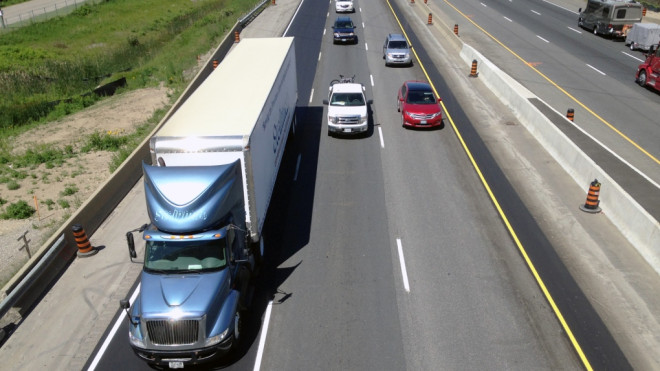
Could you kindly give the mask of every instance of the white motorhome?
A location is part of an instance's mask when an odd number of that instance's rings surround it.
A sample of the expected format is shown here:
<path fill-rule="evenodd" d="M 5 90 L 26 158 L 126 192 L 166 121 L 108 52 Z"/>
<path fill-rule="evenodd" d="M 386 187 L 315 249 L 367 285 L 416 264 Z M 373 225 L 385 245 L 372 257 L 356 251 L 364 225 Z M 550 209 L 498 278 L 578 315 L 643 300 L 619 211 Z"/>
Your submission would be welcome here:
<path fill-rule="evenodd" d="M 632 0 L 588 0 L 585 9 L 580 8 L 579 12 L 578 25 L 581 27 L 591 31 L 596 35 L 600 34 L 612 37 L 625 37 L 628 32 L 632 27 L 634 23 L 639 23 L 642 19 L 642 5 Z"/>

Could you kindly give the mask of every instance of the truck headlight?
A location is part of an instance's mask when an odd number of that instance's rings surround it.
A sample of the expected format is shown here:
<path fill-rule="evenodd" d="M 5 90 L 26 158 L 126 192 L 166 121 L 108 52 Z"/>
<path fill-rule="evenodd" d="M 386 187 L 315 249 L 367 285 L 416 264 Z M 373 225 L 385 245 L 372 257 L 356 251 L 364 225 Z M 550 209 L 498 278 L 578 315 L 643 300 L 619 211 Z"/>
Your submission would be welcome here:
<path fill-rule="evenodd" d="M 366 116 L 361 116 L 360 121 L 361 124 L 365 124 L 367 121 L 368 117 Z"/>
<path fill-rule="evenodd" d="M 135 333 L 135 332 L 139 332 L 139 330 L 137 327 L 134 331 L 129 329 L 129 340 L 130 344 L 136 347 L 142 348 L 146 348 L 144 342 L 141 337 L 137 337 Z"/>
<path fill-rule="evenodd" d="M 224 339 L 229 331 L 229 327 L 220 334 L 209 338 L 205 340 L 205 346 L 212 346 L 219 343 L 220 342 Z"/>

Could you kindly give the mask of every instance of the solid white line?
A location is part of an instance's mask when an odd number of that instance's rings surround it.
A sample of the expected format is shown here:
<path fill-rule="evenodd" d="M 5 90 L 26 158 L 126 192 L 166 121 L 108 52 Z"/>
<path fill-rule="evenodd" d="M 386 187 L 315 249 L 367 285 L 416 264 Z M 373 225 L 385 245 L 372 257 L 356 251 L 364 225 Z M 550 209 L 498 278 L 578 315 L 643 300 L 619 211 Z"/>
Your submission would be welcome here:
<path fill-rule="evenodd" d="M 397 238 L 397 244 L 399 257 L 402 273 L 404 285 L 404 290 L 405 288 L 406 292 L 410 292 L 409 284 L 407 274 L 404 257 L 402 247 L 401 240 Z"/>
<path fill-rule="evenodd" d="M 575 14 L 579 14 L 579 13 L 567 8 L 551 2 L 546 0 L 542 0 L 545 2 L 551 5 L 553 5 L 562 9 L 570 12 Z"/>
<path fill-rule="evenodd" d="M 603 72 L 588 64 L 586 64 L 587 66 L 596 71 L 602 75 L 606 76 L 604 75 L 607 75 Z"/>
<path fill-rule="evenodd" d="M 319 52 L 318 59 L 318 61 L 320 61 L 322 56 L 322 52 Z"/>
<path fill-rule="evenodd" d="M 301 7 L 304 2 L 304 0 L 302 0 L 296 10 L 290 22 L 287 26 L 283 34 L 284 35 L 286 35 L 294 20 L 295 20 L 298 13 Z M 325 28 L 324 31 L 325 33 Z"/>
<path fill-rule="evenodd" d="M 312 101 L 314 92 L 314 88 L 312 88 L 311 91 L 309 101 L 310 104 Z"/>
<path fill-rule="evenodd" d="M 534 10 L 532 10 L 530 11 L 538 15 L 540 15 L 542 14 Z"/>
<path fill-rule="evenodd" d="M 640 62 L 644 62 L 644 60 L 637 57 L 626 52 L 622 51 L 622 53 L 630 57 L 635 59 Z"/>
<path fill-rule="evenodd" d="M 293 180 L 294 182 L 297 181 L 297 177 L 299 172 L 299 170 L 301 159 L 301 154 L 299 154 L 297 160 L 297 162 L 294 176 Z"/>
<path fill-rule="evenodd" d="M 370 75 L 371 84 L 372 88 L 374 86 L 374 82 L 373 75 Z"/>
<path fill-rule="evenodd" d="M 258 352 L 256 358 L 255 365 L 253 371 L 259 371 L 260 369 L 265 343 L 267 333 L 272 309 L 272 300 L 268 303 L 264 319 L 264 323 L 262 327 L 262 331 L 259 343 Z"/>
<path fill-rule="evenodd" d="M 381 148 L 384 148 L 384 140 L 382 132 L 382 129 L 379 125 L 378 130 L 379 130 L 380 140 Z"/>
<path fill-rule="evenodd" d="M 126 318 L 126 311 L 122 310 L 120 315 L 95 357 L 93 361 L 87 371 L 93 371 L 98 364 L 100 360 L 104 354 L 117 331 L 120 326 L 122 321 Z M 141 284 L 138 284 L 136 289 L 131 296 L 128 302 L 132 305 L 136 299 L 138 293 L 139 293 Z"/>
<path fill-rule="evenodd" d="M 503 16 L 504 19 L 510 22 L 513 22 L 510 18 L 504 17 Z"/>
<path fill-rule="evenodd" d="M 575 29 L 569 26 L 567 26 L 567 28 L 577 33 L 581 34 L 583 32 L 577 29 Z"/>
<path fill-rule="evenodd" d="M 549 43 L 549 41 L 545 39 L 538 35 L 536 35 L 538 38 L 547 43 Z"/>

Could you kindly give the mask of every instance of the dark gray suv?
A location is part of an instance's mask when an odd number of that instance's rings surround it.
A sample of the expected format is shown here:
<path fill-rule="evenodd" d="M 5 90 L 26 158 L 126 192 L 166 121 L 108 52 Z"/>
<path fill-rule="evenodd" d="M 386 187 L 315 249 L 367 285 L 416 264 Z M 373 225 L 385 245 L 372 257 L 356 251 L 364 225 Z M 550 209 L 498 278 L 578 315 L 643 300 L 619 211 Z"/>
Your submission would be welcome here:
<path fill-rule="evenodd" d="M 413 64 L 410 51 L 410 46 L 405 37 L 401 34 L 388 34 L 388 35 L 383 46 L 383 58 L 386 66 L 393 65 L 407 65 L 411 66 Z"/>

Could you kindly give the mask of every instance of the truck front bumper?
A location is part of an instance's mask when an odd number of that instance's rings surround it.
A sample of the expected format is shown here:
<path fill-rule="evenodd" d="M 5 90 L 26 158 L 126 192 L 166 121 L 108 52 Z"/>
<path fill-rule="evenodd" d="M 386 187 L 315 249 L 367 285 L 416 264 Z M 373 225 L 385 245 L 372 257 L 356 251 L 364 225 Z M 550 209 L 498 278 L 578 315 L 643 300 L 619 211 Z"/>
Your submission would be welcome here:
<path fill-rule="evenodd" d="M 137 356 L 152 365 L 163 366 L 171 368 L 180 368 L 184 365 L 194 365 L 209 362 L 222 356 L 228 353 L 234 342 L 233 335 L 227 339 L 211 347 L 198 349 L 175 351 L 152 350 L 135 347 L 133 349 Z"/>

